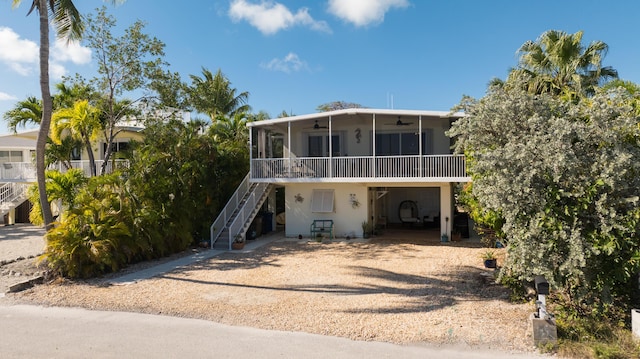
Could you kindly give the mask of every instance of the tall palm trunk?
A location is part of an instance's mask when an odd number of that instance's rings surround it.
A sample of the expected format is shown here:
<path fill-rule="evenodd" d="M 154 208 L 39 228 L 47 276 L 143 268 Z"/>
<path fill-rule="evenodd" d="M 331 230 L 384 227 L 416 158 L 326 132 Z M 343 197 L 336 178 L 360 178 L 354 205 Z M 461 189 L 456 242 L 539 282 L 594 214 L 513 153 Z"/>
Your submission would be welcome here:
<path fill-rule="evenodd" d="M 36 169 L 39 198 L 41 206 L 43 219 L 46 230 L 52 229 L 53 216 L 46 192 L 45 167 L 45 150 L 50 126 L 52 111 L 52 100 L 49 85 L 49 22 L 47 0 L 38 0 L 39 4 L 40 30 L 40 84 L 43 104 L 41 121 L 36 144 Z"/>
<path fill-rule="evenodd" d="M 92 176 L 96 176 L 97 171 L 96 166 L 95 160 L 90 140 L 88 136 L 83 136 L 84 138 L 84 143 L 87 150 L 88 155 L 89 159 L 89 164 L 91 175 Z"/>

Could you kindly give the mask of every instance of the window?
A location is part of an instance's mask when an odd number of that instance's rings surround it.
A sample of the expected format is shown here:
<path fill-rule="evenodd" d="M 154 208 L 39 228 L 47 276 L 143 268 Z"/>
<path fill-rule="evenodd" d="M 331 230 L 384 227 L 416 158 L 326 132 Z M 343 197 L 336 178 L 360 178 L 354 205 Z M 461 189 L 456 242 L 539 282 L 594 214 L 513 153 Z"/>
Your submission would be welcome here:
<path fill-rule="evenodd" d="M 313 189 L 311 208 L 312 206 L 312 212 L 321 213 L 330 213 L 334 211 L 334 189 Z"/>
<path fill-rule="evenodd" d="M 72 149 L 71 156 L 71 160 L 78 161 L 76 160 L 81 160 L 81 148 L 79 147 L 75 147 Z"/>
<path fill-rule="evenodd" d="M 270 137 L 270 152 L 267 157 L 274 158 L 283 158 L 284 150 L 284 139 L 283 135 L 279 134 L 275 134 L 271 136 Z"/>
<path fill-rule="evenodd" d="M 320 135 L 310 134 L 308 137 L 308 157 L 329 157 L 329 135 Z M 342 145 L 342 136 L 338 134 L 331 135 L 332 144 L 331 142 L 332 156 L 336 157 L 341 156 L 343 152 Z"/>
<path fill-rule="evenodd" d="M 381 156 L 415 155 L 419 154 L 419 149 L 420 145 L 418 136 L 416 132 L 404 132 L 400 133 L 376 133 L 376 155 Z M 422 132 L 422 154 L 431 154 L 433 151 L 433 129 L 428 129 Z"/>
<path fill-rule="evenodd" d="M 23 155 L 21 151 L 0 151 L 0 162 L 23 162 Z"/>
<path fill-rule="evenodd" d="M 111 145 L 111 150 L 112 154 L 114 154 L 120 152 L 124 152 L 128 150 L 129 148 L 129 142 L 112 142 Z M 103 145 L 103 158 L 105 154 L 106 156 L 107 149 L 107 145 L 105 142 Z"/>

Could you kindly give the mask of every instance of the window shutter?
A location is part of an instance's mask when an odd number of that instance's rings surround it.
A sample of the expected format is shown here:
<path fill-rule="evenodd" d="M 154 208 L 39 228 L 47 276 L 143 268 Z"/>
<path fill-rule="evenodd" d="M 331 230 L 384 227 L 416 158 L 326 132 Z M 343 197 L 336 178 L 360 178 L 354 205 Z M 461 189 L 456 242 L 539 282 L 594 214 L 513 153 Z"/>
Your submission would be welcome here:
<path fill-rule="evenodd" d="M 334 211 L 334 189 L 313 189 L 312 202 L 311 204 L 312 208 L 312 212 L 321 213 L 330 213 Z"/>

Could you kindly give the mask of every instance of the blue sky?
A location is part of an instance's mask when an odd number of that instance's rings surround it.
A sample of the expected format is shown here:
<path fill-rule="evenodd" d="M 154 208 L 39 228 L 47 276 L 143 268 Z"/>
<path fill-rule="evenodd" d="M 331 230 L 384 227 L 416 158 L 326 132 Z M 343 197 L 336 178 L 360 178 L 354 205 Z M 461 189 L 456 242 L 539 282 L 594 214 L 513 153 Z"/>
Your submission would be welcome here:
<path fill-rule="evenodd" d="M 554 0 L 523 1 L 505 0 L 480 1 L 474 0 L 224 0 L 218 1 L 190 0 L 177 4 L 164 0 L 129 0 L 116 7 L 98 0 L 75 0 L 81 13 L 88 13 L 105 3 L 122 30 L 139 18 L 146 23 L 145 31 L 166 43 L 166 62 L 188 82 L 190 74 L 200 75 L 202 66 L 215 72 L 219 67 L 237 90 L 250 92 L 249 102 L 255 112 L 264 110 L 274 117 L 283 110 L 297 114 L 313 113 L 319 104 L 340 100 L 357 103 L 373 108 L 448 110 L 459 102 L 463 95 L 482 97 L 490 80 L 495 77 L 505 78 L 509 69 L 517 64 L 517 50 L 526 40 L 534 40 L 546 30 L 553 29 L 569 32 L 584 31 L 583 44 L 599 39 L 609 45 L 609 52 L 603 64 L 617 69 L 621 78 L 640 83 L 640 31 L 638 25 L 639 1 Z M 0 113 L 6 112 L 18 101 L 30 95 L 39 96 L 37 65 L 38 18 L 34 15 L 26 16 L 31 0 L 24 0 L 19 8 L 11 10 L 11 0 L 0 0 Z M 77 72 L 90 79 L 96 73 L 90 50 L 78 45 L 68 47 L 58 44 L 52 50 L 52 82 L 58 81 L 62 73 L 72 75 Z M 8 133 L 4 121 L 0 125 L 0 133 Z"/>

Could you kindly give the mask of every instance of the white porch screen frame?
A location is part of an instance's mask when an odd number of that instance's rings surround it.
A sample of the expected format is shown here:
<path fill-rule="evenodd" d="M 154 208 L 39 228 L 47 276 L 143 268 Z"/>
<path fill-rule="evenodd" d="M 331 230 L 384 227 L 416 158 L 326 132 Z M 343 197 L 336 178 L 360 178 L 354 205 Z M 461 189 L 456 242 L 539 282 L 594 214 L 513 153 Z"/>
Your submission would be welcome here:
<path fill-rule="evenodd" d="M 334 212 L 334 189 L 313 189 L 311 207 L 312 212 L 317 213 L 330 213 Z"/>

